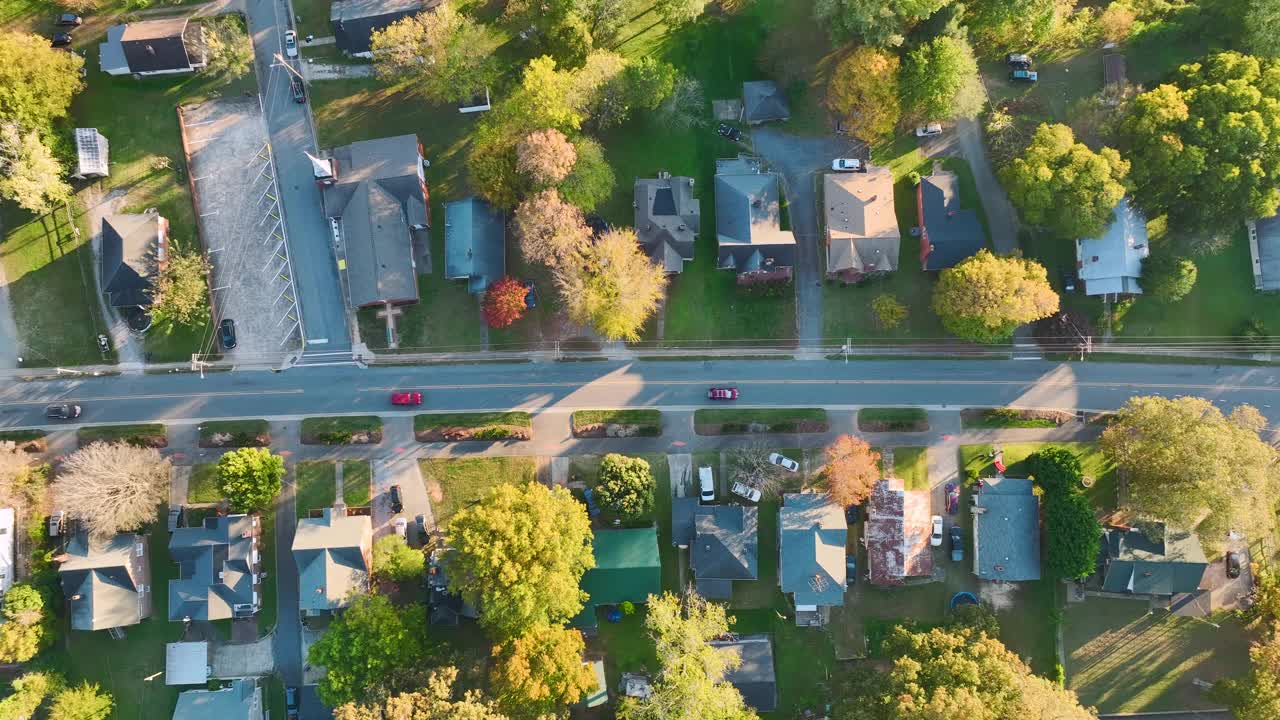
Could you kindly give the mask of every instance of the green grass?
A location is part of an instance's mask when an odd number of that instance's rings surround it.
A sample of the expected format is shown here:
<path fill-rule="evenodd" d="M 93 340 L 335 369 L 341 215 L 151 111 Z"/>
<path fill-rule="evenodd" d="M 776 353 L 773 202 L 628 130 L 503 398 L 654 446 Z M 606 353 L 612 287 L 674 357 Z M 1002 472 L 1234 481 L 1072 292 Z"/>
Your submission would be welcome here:
<path fill-rule="evenodd" d="M 661 412 L 657 410 L 580 410 L 572 413 L 571 418 L 572 425 L 575 429 L 584 426 L 600 424 L 619 424 L 640 426 L 639 435 L 648 437 L 661 435 L 662 425 Z"/>
<path fill-rule="evenodd" d="M 645 605 L 637 605 L 634 614 L 624 616 L 619 623 L 608 623 L 601 615 L 603 608 L 597 609 L 598 632 L 597 639 L 604 651 L 606 672 L 611 697 L 615 697 L 623 672 L 646 672 L 653 678 L 659 669 L 655 646 L 645 627 L 646 609 Z"/>
<path fill-rule="evenodd" d="M 370 505 L 372 489 L 371 467 L 369 461 L 348 461 L 343 463 L 343 502 L 349 507 L 364 507 Z"/>
<path fill-rule="evenodd" d="M 819 408 L 789 408 L 767 409 L 726 408 L 724 409 L 703 409 L 695 411 L 694 420 L 695 425 L 710 424 L 732 424 L 737 425 L 755 423 L 765 424 L 773 426 L 786 426 L 801 422 L 827 423 L 826 410 Z"/>
<path fill-rule="evenodd" d="M 192 503 L 216 503 L 223 500 L 223 495 L 219 487 L 219 480 L 216 463 L 202 463 L 192 467 L 188 485 L 187 502 Z"/>
<path fill-rule="evenodd" d="M 150 438 L 166 438 L 166 427 L 162 424 L 128 424 L 122 425 L 87 427 L 80 428 L 77 432 L 78 443 L 82 446 L 95 442 L 105 442 L 109 443 L 123 441 L 132 444 L 143 444 Z"/>
<path fill-rule="evenodd" d="M 310 440 L 324 444 L 348 444 L 351 434 L 362 433 L 382 433 L 382 420 L 376 416 L 347 416 L 343 417 L 318 417 L 306 418 L 302 421 L 300 430 L 304 442 Z"/>
<path fill-rule="evenodd" d="M 679 551 L 672 543 L 672 490 L 669 464 L 665 456 L 657 456 L 649 461 L 655 477 L 655 494 L 654 511 L 658 535 L 658 541 L 661 564 L 663 590 L 678 593 L 683 589 L 679 569 Z"/>
<path fill-rule="evenodd" d="M 262 596 L 260 609 L 257 618 L 260 637 L 264 637 L 272 630 L 276 623 L 278 606 L 277 577 L 278 570 L 275 566 L 275 531 L 276 511 L 273 507 L 259 514 L 261 535 L 259 541 L 262 568 L 267 578 L 261 587 Z"/>
<path fill-rule="evenodd" d="M 978 417 L 971 417 L 962 415 L 962 428 L 1048 428 L 1057 427 L 1058 423 L 1051 418 L 1022 417 L 1019 410 L 1008 408 L 989 408 L 982 409 Z"/>
<path fill-rule="evenodd" d="M 298 518 L 307 518 L 311 510 L 332 507 L 335 501 L 335 470 L 334 463 L 330 461 L 320 461 L 318 462 L 299 462 L 295 467 L 295 500 L 296 514 Z"/>
<path fill-rule="evenodd" d="M 526 483 L 535 481 L 535 464 L 533 459 L 528 457 L 495 457 L 489 458 L 441 459 L 424 459 L 419 461 L 422 472 L 438 523 L 442 525 L 456 512 L 482 497 L 490 489 L 502 483 Z"/>
<path fill-rule="evenodd" d="M 16 430 L 14 431 L 0 431 L 0 442 L 4 441 L 8 441 L 16 443 L 22 443 L 40 439 L 45 437 L 47 433 L 41 430 Z"/>
<path fill-rule="evenodd" d="M 929 490 L 927 448 L 916 446 L 893 447 L 894 461 L 894 475 L 903 480 L 907 490 Z"/>
<path fill-rule="evenodd" d="M 267 678 L 264 690 L 264 696 L 269 720 L 273 720 L 284 717 L 286 712 L 286 700 L 284 683 L 278 674 L 273 674 Z"/>
<path fill-rule="evenodd" d="M 1117 505 L 1117 472 L 1115 467 L 1103 454 L 1098 443 L 1070 443 L 1012 443 L 1002 445 L 1007 477 L 1026 477 L 1028 471 L 1024 462 L 1027 457 L 1041 449 L 1052 447 L 1057 447 L 1069 450 L 1080 457 L 1085 477 L 1093 477 L 1095 483 L 1083 491 L 1098 514 L 1104 514 L 1114 510 Z M 994 477 L 995 471 L 989 459 L 982 456 L 991 452 L 991 445 L 964 445 L 958 450 L 962 473 L 968 483 L 968 477 Z"/>
<path fill-rule="evenodd" d="M 215 435 L 222 434 L 232 434 L 232 447 L 258 446 L 257 439 L 260 435 L 265 437 L 270 444 L 270 426 L 267 420 L 257 419 L 253 420 L 210 421 L 202 422 L 199 427 L 199 437 L 202 442 L 208 442 L 213 440 Z"/>
<path fill-rule="evenodd" d="M 890 408 L 863 408 L 858 411 L 857 418 L 859 429 L 865 431 L 875 427 L 877 431 L 886 432 L 922 432 L 928 430 L 928 414 L 923 408 Z"/>
<path fill-rule="evenodd" d="M 1068 687 L 1077 693 L 1082 704 L 1096 706 L 1102 713 L 1128 713 L 1203 709 L 1219 706 L 1191 683 L 1192 678 L 1212 682 L 1222 678 L 1242 675 L 1248 667 L 1247 649 L 1249 637 L 1232 616 L 1216 616 L 1205 620 L 1172 616 L 1163 611 L 1148 613 L 1148 604 L 1141 600 L 1090 598 L 1086 602 L 1072 604 L 1065 612 L 1063 637 Z"/>
<path fill-rule="evenodd" d="M 332 27 L 329 20 L 331 0 L 293 0 L 292 5 L 293 12 L 297 18 L 296 28 L 299 38 L 299 45 L 305 52 L 306 46 L 302 39 L 309 34 L 319 37 L 324 37 L 332 35 Z"/>
<path fill-rule="evenodd" d="M 531 416 L 525 412 L 492 412 L 486 413 L 424 414 L 414 416 L 414 430 L 420 432 L 438 428 L 457 427 L 479 429 L 496 426 L 513 426 L 525 428 L 531 428 Z"/>

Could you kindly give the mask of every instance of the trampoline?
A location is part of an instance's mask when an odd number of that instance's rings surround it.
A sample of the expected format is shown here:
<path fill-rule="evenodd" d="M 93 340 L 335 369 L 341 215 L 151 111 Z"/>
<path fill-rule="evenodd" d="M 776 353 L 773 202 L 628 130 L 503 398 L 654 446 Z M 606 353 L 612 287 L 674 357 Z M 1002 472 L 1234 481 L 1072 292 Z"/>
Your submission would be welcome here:
<path fill-rule="evenodd" d="M 980 601 L 971 593 L 966 591 L 962 591 L 955 594 L 951 600 L 948 609 L 953 610 L 957 607 L 963 605 L 978 605 Z"/>

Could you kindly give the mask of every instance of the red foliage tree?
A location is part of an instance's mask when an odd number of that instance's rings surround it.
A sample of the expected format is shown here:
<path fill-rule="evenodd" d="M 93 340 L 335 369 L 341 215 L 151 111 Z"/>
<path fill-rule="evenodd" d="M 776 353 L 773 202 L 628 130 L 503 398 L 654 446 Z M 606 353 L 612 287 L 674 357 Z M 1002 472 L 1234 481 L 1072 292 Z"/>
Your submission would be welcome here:
<path fill-rule="evenodd" d="M 506 327 L 522 317 L 526 308 L 527 288 L 519 281 L 510 277 L 505 277 L 488 287 L 482 305 L 484 319 L 489 327 L 496 328 Z"/>

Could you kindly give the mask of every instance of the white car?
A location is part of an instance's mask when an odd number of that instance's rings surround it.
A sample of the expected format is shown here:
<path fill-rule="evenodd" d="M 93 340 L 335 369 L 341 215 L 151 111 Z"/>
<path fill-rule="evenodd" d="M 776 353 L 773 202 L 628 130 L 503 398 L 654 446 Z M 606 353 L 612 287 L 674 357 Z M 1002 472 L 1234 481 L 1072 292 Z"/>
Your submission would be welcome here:
<path fill-rule="evenodd" d="M 791 472 L 799 472 L 799 463 L 778 453 L 771 453 L 768 459 L 770 463 L 781 467 Z"/>
<path fill-rule="evenodd" d="M 295 31 L 289 30 L 284 33 L 284 44 L 286 57 L 293 58 L 298 56 L 297 36 Z"/>
<path fill-rule="evenodd" d="M 932 528 L 932 532 L 930 540 L 931 547 L 938 547 L 942 545 L 943 539 L 943 530 L 944 524 L 942 516 L 938 515 L 934 515 L 931 519 Z"/>
<path fill-rule="evenodd" d="M 865 168 L 860 160 L 851 158 L 837 158 L 832 161 L 832 170 L 838 172 L 863 172 Z"/>
<path fill-rule="evenodd" d="M 934 122 L 926 125 L 917 127 L 914 134 L 918 137 L 926 137 L 942 134 L 942 126 L 938 123 Z"/>
<path fill-rule="evenodd" d="M 698 470 L 701 502 L 713 502 L 715 499 L 715 484 L 713 472 L 711 466 L 701 466 Z"/>
<path fill-rule="evenodd" d="M 759 502 L 761 498 L 761 491 L 757 488 L 752 487 L 740 482 L 735 482 L 731 488 L 731 492 L 751 502 Z"/>
<path fill-rule="evenodd" d="M 402 517 L 397 517 L 393 524 L 395 533 L 402 537 L 407 537 L 407 530 L 408 522 L 406 518 Z"/>

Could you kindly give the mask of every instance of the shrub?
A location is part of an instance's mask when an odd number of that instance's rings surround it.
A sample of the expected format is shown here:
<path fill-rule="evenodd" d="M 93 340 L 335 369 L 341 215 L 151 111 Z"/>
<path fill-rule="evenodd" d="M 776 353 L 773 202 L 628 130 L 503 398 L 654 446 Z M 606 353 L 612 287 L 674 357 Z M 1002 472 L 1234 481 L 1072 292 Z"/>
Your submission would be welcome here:
<path fill-rule="evenodd" d="M 472 439 L 479 440 L 503 440 L 511 438 L 514 434 L 510 429 L 499 427 L 482 428 L 476 431 L 472 435 Z"/>
<path fill-rule="evenodd" d="M 652 510 L 655 483 L 649 463 L 643 459 L 612 453 L 604 457 L 600 466 L 599 479 L 596 491 L 602 506 L 615 512 L 624 518 L 633 519 L 644 516 Z"/>

